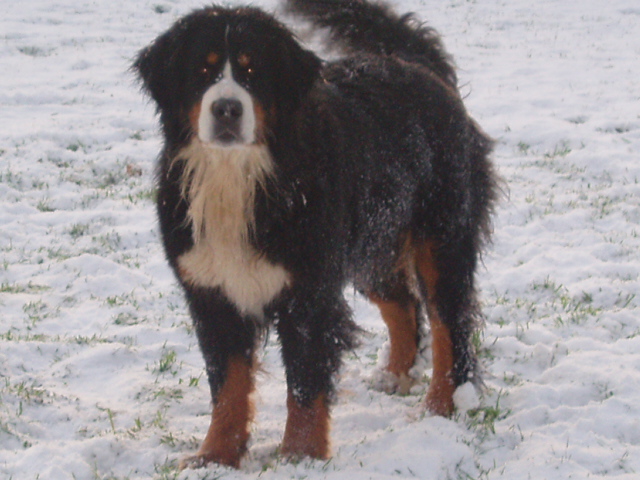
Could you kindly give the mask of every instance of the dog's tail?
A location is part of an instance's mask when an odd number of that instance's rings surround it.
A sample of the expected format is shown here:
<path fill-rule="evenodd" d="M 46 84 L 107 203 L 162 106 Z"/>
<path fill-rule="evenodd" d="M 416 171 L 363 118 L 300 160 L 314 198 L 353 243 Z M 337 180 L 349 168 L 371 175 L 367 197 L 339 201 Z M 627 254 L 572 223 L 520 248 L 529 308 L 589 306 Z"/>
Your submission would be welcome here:
<path fill-rule="evenodd" d="M 457 87 L 457 79 L 452 60 L 445 50 L 438 34 L 432 29 L 421 24 L 411 13 L 398 15 L 385 3 L 373 3 L 366 0 L 285 0 L 287 11 L 300 16 L 312 22 L 315 26 L 328 28 L 331 41 L 338 46 L 349 51 L 359 51 L 377 55 L 395 55 L 407 61 L 424 64 L 451 86 Z"/>

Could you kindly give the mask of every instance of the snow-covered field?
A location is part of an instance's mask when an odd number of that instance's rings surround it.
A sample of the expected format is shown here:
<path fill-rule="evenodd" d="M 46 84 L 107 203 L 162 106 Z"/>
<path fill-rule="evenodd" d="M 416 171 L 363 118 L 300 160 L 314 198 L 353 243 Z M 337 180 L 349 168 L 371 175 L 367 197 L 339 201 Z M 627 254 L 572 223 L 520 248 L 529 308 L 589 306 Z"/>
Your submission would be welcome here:
<path fill-rule="evenodd" d="M 218 467 L 178 473 L 176 460 L 197 448 L 209 424 L 209 396 L 200 355 L 181 294 L 165 263 L 157 235 L 153 204 L 153 165 L 160 143 L 153 108 L 140 94 L 128 67 L 134 54 L 181 15 L 202 4 L 200 0 L 31 0 L 24 2 L 3 0 L 0 21 L 0 446 L 0 478 L 13 479 L 350 479 L 527 479 L 640 478 L 640 6 L 636 0 L 508 0 L 408 0 L 395 2 L 401 10 L 414 10 L 442 33 L 459 66 L 461 82 L 471 112 L 498 143 L 494 158 L 507 186 L 495 219 L 495 242 L 485 257 L 479 277 L 487 323 L 481 345 L 488 391 L 478 404 L 467 394 L 453 420 L 424 416 L 417 410 L 428 380 L 404 397 L 389 396 L 369 386 L 387 337 L 375 311 L 353 294 L 348 295 L 366 332 L 362 347 L 347 359 L 333 416 L 334 457 L 327 462 L 284 463 L 275 455 L 285 422 L 285 390 L 277 343 L 272 338 L 265 346 L 259 383 L 258 414 L 248 455 L 239 472 Z M 276 0 L 254 1 L 272 11 Z"/>

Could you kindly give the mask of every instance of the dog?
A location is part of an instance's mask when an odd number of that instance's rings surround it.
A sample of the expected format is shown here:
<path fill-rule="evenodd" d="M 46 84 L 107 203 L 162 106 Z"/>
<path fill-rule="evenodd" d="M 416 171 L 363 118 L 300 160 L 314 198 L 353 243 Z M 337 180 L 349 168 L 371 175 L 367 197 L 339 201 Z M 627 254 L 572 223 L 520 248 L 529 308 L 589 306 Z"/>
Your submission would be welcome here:
<path fill-rule="evenodd" d="M 164 141 L 157 168 L 157 213 L 166 256 L 185 294 L 205 363 L 213 404 L 211 425 L 198 453 L 182 462 L 184 468 L 215 463 L 238 468 L 247 446 L 252 418 L 256 349 L 268 328 L 277 331 L 286 375 L 288 413 L 280 453 L 285 457 L 329 458 L 330 411 L 343 352 L 356 346 L 357 329 L 344 296 L 345 286 L 353 286 L 377 305 L 390 333 L 390 354 L 386 369 L 399 391 L 407 391 L 421 338 L 423 319 L 428 317 L 432 344 L 433 372 L 424 405 L 432 414 L 447 416 L 454 412 L 453 391 L 465 382 L 481 383 L 473 338 L 482 320 L 473 279 L 482 249 L 490 234 L 490 219 L 496 194 L 496 178 L 490 158 L 492 141 L 466 112 L 459 92 L 454 66 L 435 31 L 419 23 L 411 14 L 399 15 L 386 5 L 362 0 L 289 0 L 284 9 L 327 33 L 327 42 L 343 53 L 336 61 L 324 61 L 300 43 L 281 21 L 257 8 L 206 7 L 186 15 L 139 54 L 133 66 L 145 90 L 157 105 Z"/>

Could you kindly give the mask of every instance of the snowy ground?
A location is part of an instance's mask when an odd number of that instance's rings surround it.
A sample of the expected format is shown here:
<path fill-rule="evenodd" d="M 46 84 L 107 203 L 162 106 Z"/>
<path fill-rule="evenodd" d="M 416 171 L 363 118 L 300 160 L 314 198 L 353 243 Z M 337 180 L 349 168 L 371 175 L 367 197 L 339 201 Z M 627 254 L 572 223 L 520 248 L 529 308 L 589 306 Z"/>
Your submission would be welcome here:
<path fill-rule="evenodd" d="M 450 419 L 425 417 L 416 412 L 427 382 L 403 398 L 373 391 L 368 382 L 387 338 L 375 311 L 350 294 L 358 319 L 367 331 L 362 348 L 348 357 L 340 384 L 340 399 L 334 410 L 334 457 L 328 462 L 283 463 L 275 456 L 285 417 L 283 376 L 274 339 L 266 345 L 259 383 L 258 414 L 249 454 L 240 471 L 217 468 L 179 473 L 174 467 L 181 456 L 196 449 L 208 426 L 209 399 L 200 356 L 181 295 L 166 266 L 158 240 L 152 203 L 152 165 L 160 144 L 153 107 L 142 98 L 127 68 L 134 54 L 181 15 L 202 3 L 198 0 L 33 0 L 3 3 L 0 21 L 0 273 L 0 477 L 11 479 L 322 479 L 529 479 L 637 478 L 640 473 L 640 318 L 640 7 L 636 0 L 396 1 L 401 10 L 414 10 L 442 33 L 460 68 L 461 83 L 470 111 L 498 142 L 495 161 L 509 188 L 495 218 L 495 243 L 485 257 L 479 280 L 487 319 L 482 348 L 489 390 L 479 407 Z M 254 2 L 272 10 L 275 0 Z"/>

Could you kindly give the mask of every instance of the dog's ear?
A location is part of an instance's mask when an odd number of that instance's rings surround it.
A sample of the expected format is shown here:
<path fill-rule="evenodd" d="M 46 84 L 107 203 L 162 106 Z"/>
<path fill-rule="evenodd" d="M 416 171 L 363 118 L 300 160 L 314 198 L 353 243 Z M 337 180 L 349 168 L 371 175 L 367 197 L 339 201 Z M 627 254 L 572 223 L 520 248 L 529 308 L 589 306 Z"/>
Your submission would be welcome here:
<path fill-rule="evenodd" d="M 155 101 L 160 111 L 166 112 L 172 109 L 180 95 L 177 91 L 182 83 L 184 55 L 183 54 L 185 42 L 185 26 L 181 20 L 168 31 L 160 36 L 152 43 L 140 51 L 132 67 L 142 81 L 144 88 Z"/>

